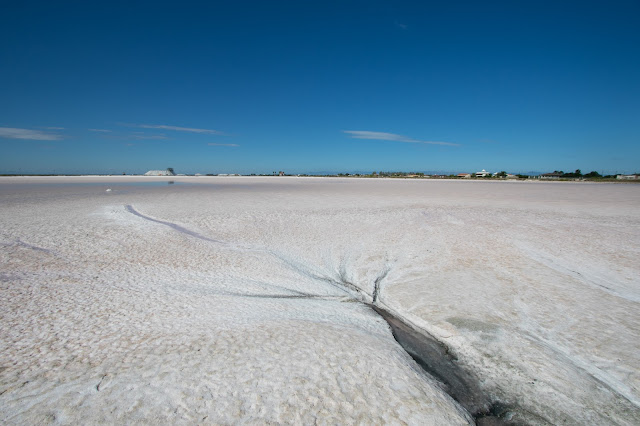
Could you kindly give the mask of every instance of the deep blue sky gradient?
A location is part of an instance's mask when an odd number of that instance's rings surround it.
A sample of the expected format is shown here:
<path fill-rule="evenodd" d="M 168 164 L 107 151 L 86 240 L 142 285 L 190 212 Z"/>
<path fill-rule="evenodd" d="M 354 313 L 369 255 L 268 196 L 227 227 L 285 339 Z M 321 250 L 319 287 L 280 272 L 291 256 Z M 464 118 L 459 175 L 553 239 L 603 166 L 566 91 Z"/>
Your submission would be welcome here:
<path fill-rule="evenodd" d="M 370 1 L 98 2 L 4 2 L 0 18 L 0 173 L 137 173 L 170 166 L 183 173 L 236 173 L 399 170 L 410 171 L 511 171 L 596 170 L 603 173 L 640 172 L 640 1 Z M 395 134 L 365 140 L 345 131 L 380 132 Z M 202 132 L 140 126 L 165 126 L 218 131 Z"/>

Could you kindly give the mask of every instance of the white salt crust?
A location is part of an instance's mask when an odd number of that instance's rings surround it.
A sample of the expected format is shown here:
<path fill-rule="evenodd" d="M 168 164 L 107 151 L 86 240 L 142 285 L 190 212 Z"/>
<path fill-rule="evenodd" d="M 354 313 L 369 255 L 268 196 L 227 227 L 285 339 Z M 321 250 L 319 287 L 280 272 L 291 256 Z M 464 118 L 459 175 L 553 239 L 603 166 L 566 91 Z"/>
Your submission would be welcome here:
<path fill-rule="evenodd" d="M 446 343 L 462 364 L 477 375 L 483 389 L 498 401 L 523 408 L 532 423 L 601 424 L 640 424 L 640 261 L 640 185 L 309 178 L 173 178 L 175 185 L 166 184 L 167 178 L 80 177 L 75 178 L 0 178 L 0 421 L 10 424 L 57 423 L 177 423 L 468 424 L 473 422 L 400 348 L 383 320 L 334 283 L 346 281 L 371 294 L 375 279 L 388 270 L 381 284 L 380 304 Z"/>

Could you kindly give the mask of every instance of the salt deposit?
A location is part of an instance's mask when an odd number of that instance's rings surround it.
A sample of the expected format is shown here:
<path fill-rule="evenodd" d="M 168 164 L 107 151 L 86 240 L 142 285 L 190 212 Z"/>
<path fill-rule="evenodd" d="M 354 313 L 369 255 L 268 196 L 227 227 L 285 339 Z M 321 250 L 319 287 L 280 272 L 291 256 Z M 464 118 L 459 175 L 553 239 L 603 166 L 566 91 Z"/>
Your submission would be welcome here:
<path fill-rule="evenodd" d="M 173 185 L 154 177 L 79 177 L 75 178 L 0 178 L 0 421 L 11 424 L 112 422 L 187 423 L 363 423 L 472 424 L 473 419 L 397 345 L 385 320 L 360 301 L 371 302 L 377 282 L 377 304 L 445 344 L 456 360 L 477 378 L 480 389 L 515 420 L 538 424 L 640 424 L 640 262 L 640 185 L 271 177 L 172 177 Z"/>

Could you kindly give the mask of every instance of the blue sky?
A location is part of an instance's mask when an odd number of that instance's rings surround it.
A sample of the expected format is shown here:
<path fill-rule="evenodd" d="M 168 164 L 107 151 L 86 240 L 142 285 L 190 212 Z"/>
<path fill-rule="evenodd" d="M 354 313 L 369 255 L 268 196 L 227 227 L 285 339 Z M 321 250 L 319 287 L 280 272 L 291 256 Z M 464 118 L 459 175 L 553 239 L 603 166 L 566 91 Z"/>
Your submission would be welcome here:
<path fill-rule="evenodd" d="M 182 173 L 245 173 L 396 170 L 411 171 L 563 171 L 640 172 L 640 1 L 625 1 L 299 1 L 122 2 L 4 2 L 0 20 L 0 173 L 137 173 L 169 166 Z"/>

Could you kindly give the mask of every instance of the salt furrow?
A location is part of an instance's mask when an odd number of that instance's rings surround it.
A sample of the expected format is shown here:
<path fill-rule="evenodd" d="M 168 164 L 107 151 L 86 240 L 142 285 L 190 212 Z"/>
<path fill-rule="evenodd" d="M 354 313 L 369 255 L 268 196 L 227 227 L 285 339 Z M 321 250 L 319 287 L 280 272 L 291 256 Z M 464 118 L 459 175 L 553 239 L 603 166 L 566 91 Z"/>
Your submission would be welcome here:
<path fill-rule="evenodd" d="M 222 242 L 202 235 L 196 232 L 187 229 L 181 226 L 174 223 L 157 219 L 144 215 L 136 210 L 130 204 L 125 206 L 126 211 L 146 220 L 164 225 L 184 234 L 209 242 L 222 244 Z"/>

